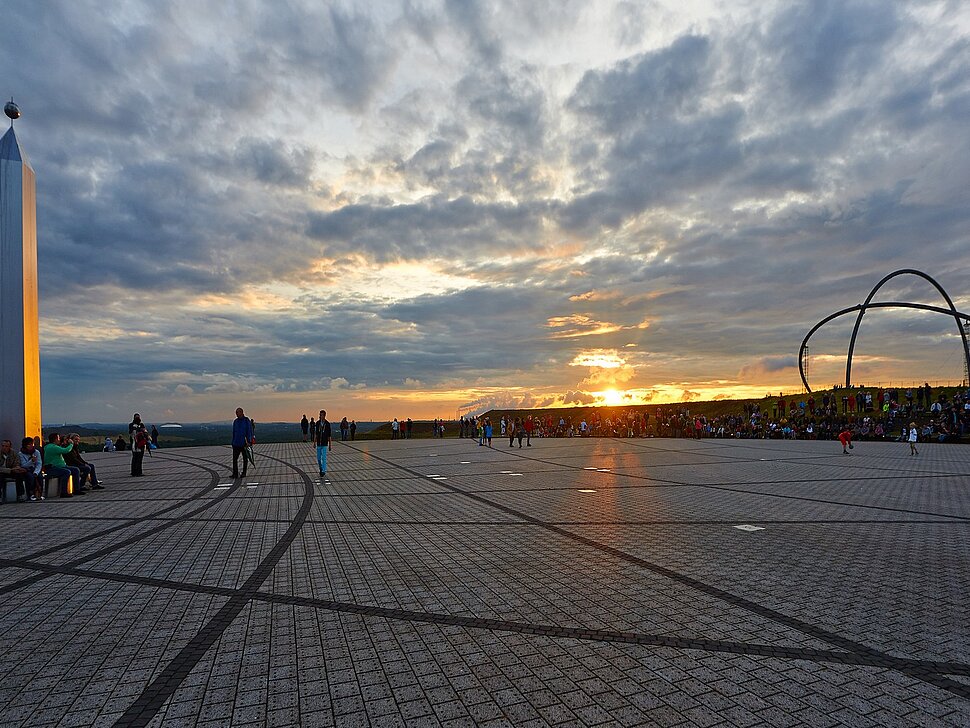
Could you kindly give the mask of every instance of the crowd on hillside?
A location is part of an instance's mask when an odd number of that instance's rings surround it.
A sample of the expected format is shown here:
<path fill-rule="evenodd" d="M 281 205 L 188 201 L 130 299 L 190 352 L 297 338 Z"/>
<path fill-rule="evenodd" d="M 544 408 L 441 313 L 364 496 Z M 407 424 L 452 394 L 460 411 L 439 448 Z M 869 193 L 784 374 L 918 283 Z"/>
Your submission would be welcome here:
<path fill-rule="evenodd" d="M 912 424 L 917 427 L 920 441 L 953 442 L 970 432 L 970 390 L 950 396 L 934 392 L 929 384 L 913 388 L 841 388 L 833 392 L 770 399 L 763 403 L 744 404 L 738 412 L 711 417 L 691 412 L 688 404 L 652 407 L 632 407 L 621 410 L 595 410 L 579 416 L 545 413 L 521 417 L 502 415 L 497 425 L 501 437 L 520 430 L 530 437 L 652 437 L 791 439 L 837 439 L 841 432 L 848 431 L 858 440 L 907 440 Z M 489 416 L 460 418 L 458 435 L 488 441 L 493 428 Z"/>

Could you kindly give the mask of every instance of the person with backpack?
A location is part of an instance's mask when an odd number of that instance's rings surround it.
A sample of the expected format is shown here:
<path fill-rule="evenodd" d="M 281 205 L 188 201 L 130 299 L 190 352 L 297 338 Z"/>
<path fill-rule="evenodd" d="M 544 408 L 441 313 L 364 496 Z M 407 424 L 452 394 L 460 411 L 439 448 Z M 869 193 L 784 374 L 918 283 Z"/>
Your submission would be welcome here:
<path fill-rule="evenodd" d="M 131 476 L 136 477 L 143 476 L 143 460 L 145 452 L 148 448 L 148 444 L 150 440 L 148 432 L 144 424 L 139 421 L 132 431 L 131 454 L 132 452 L 131 465 Z"/>

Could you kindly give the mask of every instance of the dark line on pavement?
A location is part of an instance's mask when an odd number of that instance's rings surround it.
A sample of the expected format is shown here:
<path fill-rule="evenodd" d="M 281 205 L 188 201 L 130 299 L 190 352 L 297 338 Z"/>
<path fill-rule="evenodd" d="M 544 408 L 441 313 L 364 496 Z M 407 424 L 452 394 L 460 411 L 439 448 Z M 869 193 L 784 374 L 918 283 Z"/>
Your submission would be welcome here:
<path fill-rule="evenodd" d="M 246 606 L 286 552 L 300 531 L 312 507 L 314 495 L 313 483 L 303 470 L 284 461 L 270 458 L 289 466 L 302 475 L 305 486 L 304 501 L 290 526 L 268 555 L 264 558 L 242 586 L 233 592 L 229 599 L 219 610 L 180 651 L 143 691 L 116 722 L 114 726 L 146 726 L 157 714 L 207 652 Z"/>
<path fill-rule="evenodd" d="M 464 491 L 443 481 L 436 481 L 440 486 L 462 494 L 476 501 L 492 507 L 569 539 L 690 587 L 710 596 L 843 649 L 871 659 L 888 660 L 891 656 L 856 641 L 829 631 L 766 606 L 757 603 L 663 566 L 651 562 L 561 527 L 548 524 L 528 514 L 506 506 L 474 493 Z M 965 698 L 970 697 L 970 686 L 944 678 L 936 672 L 897 666 L 896 670 Z M 369 457 L 386 462 L 418 477 L 427 477 L 420 473 L 368 451 Z"/>

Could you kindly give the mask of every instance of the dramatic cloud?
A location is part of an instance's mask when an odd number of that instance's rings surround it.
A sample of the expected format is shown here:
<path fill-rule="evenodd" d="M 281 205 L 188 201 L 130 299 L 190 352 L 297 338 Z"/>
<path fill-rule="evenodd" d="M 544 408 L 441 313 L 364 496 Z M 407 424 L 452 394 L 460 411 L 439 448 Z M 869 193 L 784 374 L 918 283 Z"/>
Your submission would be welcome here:
<path fill-rule="evenodd" d="M 122 419 L 137 408 L 151 420 L 226 419 L 240 402 L 259 420 L 291 418 L 320 407 L 356 418 L 447 416 L 486 408 L 711 398 L 799 388 L 795 354 L 803 336 L 821 317 L 858 302 L 875 282 L 894 269 L 919 268 L 939 279 L 963 310 L 970 310 L 970 164 L 970 8 L 964 3 L 809 0 L 721 6 L 664 2 L 428 2 L 236 3 L 231 9 L 187 4 L 15 1 L 5 4 L 0 45 L 5 88 L 24 108 L 16 129 L 37 173 L 43 401 L 47 421 Z M 925 312 L 884 310 L 867 313 L 853 367 L 868 381 L 960 380 L 963 348 L 952 321 Z M 839 381 L 851 321 L 839 319 L 813 336 L 810 357 L 813 384 Z M 901 277 L 880 293 L 882 299 L 939 303 L 939 294 L 921 279 Z"/>

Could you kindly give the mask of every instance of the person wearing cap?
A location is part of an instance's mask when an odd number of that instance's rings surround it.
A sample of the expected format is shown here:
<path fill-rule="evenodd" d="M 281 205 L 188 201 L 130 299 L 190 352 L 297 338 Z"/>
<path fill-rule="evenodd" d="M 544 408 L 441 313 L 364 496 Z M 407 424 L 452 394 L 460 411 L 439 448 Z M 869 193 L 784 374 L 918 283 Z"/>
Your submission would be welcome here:
<path fill-rule="evenodd" d="M 908 440 L 911 452 L 910 453 L 911 456 L 919 454 L 916 445 L 918 437 L 918 430 L 915 422 L 911 422 L 909 425 L 909 429 Z"/>

